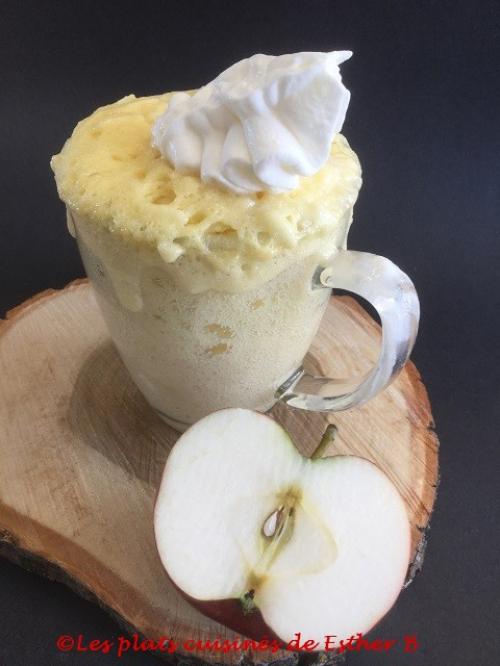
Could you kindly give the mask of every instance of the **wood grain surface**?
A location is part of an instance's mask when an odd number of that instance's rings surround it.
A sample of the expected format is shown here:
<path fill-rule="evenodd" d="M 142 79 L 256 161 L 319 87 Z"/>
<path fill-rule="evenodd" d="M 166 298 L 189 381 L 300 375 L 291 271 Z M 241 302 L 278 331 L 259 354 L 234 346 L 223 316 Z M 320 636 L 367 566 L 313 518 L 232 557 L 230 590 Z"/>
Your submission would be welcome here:
<path fill-rule="evenodd" d="M 60 291 L 46 291 L 12 311 L 0 327 L 0 550 L 8 557 L 64 581 L 110 610 L 127 628 L 151 639 L 170 635 L 178 640 L 237 636 L 194 610 L 171 585 L 160 563 L 154 543 L 152 515 L 155 496 L 166 457 L 179 435 L 159 419 L 133 384 L 108 335 L 89 284 L 83 279 Z M 329 422 L 335 423 L 339 433 L 326 455 L 352 454 L 368 458 L 381 467 L 396 485 L 405 500 L 412 526 L 414 565 L 409 577 L 421 564 L 426 531 L 435 498 L 438 475 L 438 446 L 426 391 L 416 368 L 410 362 L 387 390 L 361 408 L 329 416 L 302 412 L 278 404 L 271 413 L 289 432 L 302 453 L 310 455 Z M 377 360 L 380 328 L 350 297 L 333 298 L 306 362 L 307 370 L 338 377 L 362 374 Z M 240 662 L 241 655 L 234 653 L 204 655 L 203 659 L 224 664 Z M 286 659 L 292 664 L 298 656 L 282 652 L 269 656 L 268 660 Z M 253 659 L 265 662 L 263 653 Z"/>

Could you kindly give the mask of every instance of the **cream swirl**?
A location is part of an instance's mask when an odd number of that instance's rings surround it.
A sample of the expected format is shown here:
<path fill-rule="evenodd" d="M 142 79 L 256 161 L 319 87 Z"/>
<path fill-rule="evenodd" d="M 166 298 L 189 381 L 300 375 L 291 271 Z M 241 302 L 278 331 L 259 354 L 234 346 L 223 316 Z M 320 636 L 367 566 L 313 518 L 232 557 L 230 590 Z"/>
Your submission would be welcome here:
<path fill-rule="evenodd" d="M 335 51 L 330 53 L 306 52 L 276 56 L 258 54 L 238 62 L 193 94 L 182 92 L 174 94 L 165 112 L 158 117 L 152 129 L 153 145 L 178 171 L 198 173 L 203 181 L 218 183 L 239 194 L 262 191 L 281 192 L 296 189 L 300 176 L 310 176 L 317 172 L 327 160 L 333 138 L 342 128 L 351 94 L 342 83 L 339 66 L 353 54 L 348 51 Z"/>

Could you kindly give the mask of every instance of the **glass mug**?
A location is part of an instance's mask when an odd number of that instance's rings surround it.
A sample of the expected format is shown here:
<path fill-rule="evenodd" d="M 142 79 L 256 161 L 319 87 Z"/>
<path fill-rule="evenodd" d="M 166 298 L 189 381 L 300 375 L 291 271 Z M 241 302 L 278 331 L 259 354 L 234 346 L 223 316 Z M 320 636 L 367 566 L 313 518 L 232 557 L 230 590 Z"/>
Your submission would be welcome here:
<path fill-rule="evenodd" d="M 224 407 L 241 407 L 267 412 L 279 399 L 296 408 L 314 411 L 340 411 L 363 404 L 385 388 L 397 375 L 409 357 L 417 334 L 419 315 L 419 302 L 412 280 L 388 259 L 372 254 L 345 249 L 349 223 L 346 227 L 343 244 L 322 267 L 312 258 L 302 258 L 259 287 L 240 293 L 224 293 L 212 290 L 194 294 L 178 288 L 162 267 L 144 260 L 138 249 L 96 228 L 68 210 L 68 223 L 76 238 L 85 268 L 93 286 L 99 306 L 113 340 L 133 380 L 148 402 L 169 425 L 180 432 L 205 415 Z M 376 366 L 353 388 L 353 382 L 308 375 L 303 369 L 302 362 L 318 329 L 333 288 L 345 289 L 366 299 L 378 312 L 382 325 L 381 351 Z M 99 250 L 107 244 L 106 252 Z"/>

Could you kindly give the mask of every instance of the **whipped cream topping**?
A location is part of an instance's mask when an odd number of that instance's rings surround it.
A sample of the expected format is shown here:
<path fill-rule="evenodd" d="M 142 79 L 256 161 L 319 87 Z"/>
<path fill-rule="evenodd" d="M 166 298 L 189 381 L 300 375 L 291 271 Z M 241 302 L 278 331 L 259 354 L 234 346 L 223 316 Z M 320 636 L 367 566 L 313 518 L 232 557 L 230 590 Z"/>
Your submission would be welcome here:
<path fill-rule="evenodd" d="M 330 53 L 306 52 L 276 56 L 258 54 L 236 63 L 194 94 L 180 92 L 173 95 L 165 112 L 157 118 L 152 130 L 153 144 L 176 170 L 197 173 L 204 182 L 216 182 L 239 194 L 252 193 L 265 190 L 278 193 L 295 189 L 299 183 L 299 177 L 313 175 L 322 167 L 328 158 L 333 138 L 342 128 L 351 94 L 342 83 L 339 65 L 353 55 L 350 51 L 335 51 Z"/>

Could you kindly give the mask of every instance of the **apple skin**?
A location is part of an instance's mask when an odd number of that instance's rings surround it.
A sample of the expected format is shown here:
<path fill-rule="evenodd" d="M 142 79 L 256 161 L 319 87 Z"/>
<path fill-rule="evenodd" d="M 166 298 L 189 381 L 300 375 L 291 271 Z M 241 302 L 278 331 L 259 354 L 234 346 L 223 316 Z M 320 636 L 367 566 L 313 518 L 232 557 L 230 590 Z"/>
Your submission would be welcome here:
<path fill-rule="evenodd" d="M 265 622 L 263 616 L 258 608 L 249 613 L 244 613 L 240 601 L 236 599 L 226 599 L 205 601 L 196 599 L 187 594 L 175 583 L 164 569 L 166 575 L 173 586 L 188 603 L 206 617 L 251 640 L 258 642 L 265 639 L 277 641 L 284 650 L 288 644 L 277 636 Z M 373 631 L 393 607 L 391 604 L 382 614 L 369 629 L 363 632 L 363 636 Z M 411 539 L 407 546 L 410 551 Z M 289 647 L 290 651 L 300 651 Z M 320 648 L 312 652 L 322 652 Z M 307 635 L 302 639 L 307 640 Z M 331 632 L 334 633 L 334 627 Z"/>
<path fill-rule="evenodd" d="M 168 577 L 173 586 L 190 605 L 207 617 L 235 632 L 251 640 L 258 642 L 264 640 L 277 641 L 283 650 L 287 649 L 287 643 L 278 637 L 266 624 L 259 608 L 249 613 L 244 613 L 239 599 L 229 599 L 206 601 L 202 601 L 194 598 L 184 592 Z M 372 632 L 384 618 L 393 606 L 391 606 L 379 617 L 371 628 L 363 633 L 363 637 Z M 292 648 L 288 648 L 289 651 L 302 653 L 302 651 Z M 321 646 L 312 653 L 324 651 Z M 307 640 L 308 636 L 302 636 L 302 640 Z M 335 631 L 332 627 L 332 636 Z"/>
<path fill-rule="evenodd" d="M 189 603 L 207 617 L 248 638 L 257 642 L 266 639 L 278 641 L 284 650 L 286 645 L 265 623 L 261 612 L 257 609 L 247 614 L 243 613 L 240 601 L 236 599 L 229 599 L 209 601 L 199 601 L 180 591 Z"/>

